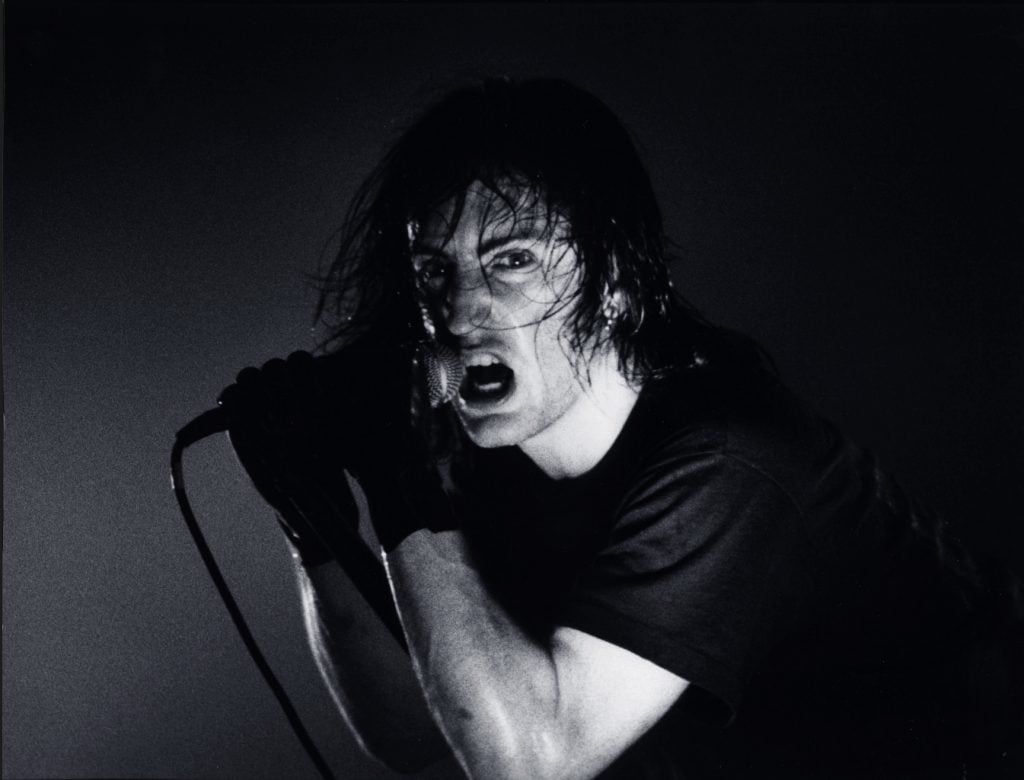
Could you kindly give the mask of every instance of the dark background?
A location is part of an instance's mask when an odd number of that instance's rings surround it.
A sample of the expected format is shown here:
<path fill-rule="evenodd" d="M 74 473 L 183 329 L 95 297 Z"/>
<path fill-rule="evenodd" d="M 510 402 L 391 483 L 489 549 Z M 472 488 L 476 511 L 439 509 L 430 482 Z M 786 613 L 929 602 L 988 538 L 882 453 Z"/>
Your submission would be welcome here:
<path fill-rule="evenodd" d="M 201 567 L 169 492 L 167 462 L 173 431 L 212 402 L 240 367 L 313 345 L 308 283 L 357 183 L 407 119 L 441 90 L 491 73 L 557 75 L 597 92 L 635 130 L 678 247 L 676 283 L 710 318 L 749 332 L 773 353 L 785 378 L 978 546 L 1024 569 L 1024 298 L 1021 140 L 1024 136 L 1023 16 L 1010 8 L 790 6 L 267 6 L 6 4 L 3 349 L 6 420 L 3 551 L 3 773 L 5 777 L 276 777 L 315 776 L 238 641 Z M 267 652 L 339 776 L 386 777 L 358 755 L 318 681 L 305 645 L 285 545 L 221 436 L 189 450 L 185 467 L 196 509 Z"/>

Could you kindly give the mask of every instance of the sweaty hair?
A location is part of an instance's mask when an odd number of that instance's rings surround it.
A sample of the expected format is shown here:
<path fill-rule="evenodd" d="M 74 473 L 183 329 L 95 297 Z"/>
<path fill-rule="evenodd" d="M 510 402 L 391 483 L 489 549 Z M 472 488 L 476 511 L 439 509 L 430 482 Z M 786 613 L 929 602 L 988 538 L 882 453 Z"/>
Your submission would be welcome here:
<path fill-rule="evenodd" d="M 583 361 L 595 345 L 612 343 L 625 376 L 640 383 L 682 369 L 699 369 L 710 365 L 755 366 L 766 360 L 752 340 L 707 323 L 672 287 L 666 262 L 662 218 L 651 185 L 628 131 L 608 108 L 593 95 L 556 79 L 496 79 L 448 93 L 406 130 L 358 190 L 341 231 L 340 249 L 322 280 L 317 316 L 328 329 L 327 348 L 368 335 L 391 342 L 410 342 L 424 337 L 420 302 L 410 256 L 411 226 L 423 223 L 445 203 L 454 203 L 458 215 L 470 184 L 481 181 L 513 210 L 541 203 L 567 227 L 566 241 L 578 257 L 579 281 L 566 308 L 565 343 Z M 613 295 L 616 304 L 610 317 L 608 303 Z"/>

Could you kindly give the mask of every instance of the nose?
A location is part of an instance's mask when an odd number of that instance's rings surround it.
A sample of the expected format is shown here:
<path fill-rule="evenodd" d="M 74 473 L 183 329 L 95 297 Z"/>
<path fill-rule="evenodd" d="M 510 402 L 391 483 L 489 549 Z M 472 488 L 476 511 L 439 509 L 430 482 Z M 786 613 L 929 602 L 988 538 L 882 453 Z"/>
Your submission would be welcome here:
<path fill-rule="evenodd" d="M 443 310 L 446 328 L 453 336 L 464 337 L 479 329 L 484 328 L 489 320 L 493 303 L 489 284 L 481 269 L 477 266 L 474 270 L 455 273 L 447 292 Z"/>

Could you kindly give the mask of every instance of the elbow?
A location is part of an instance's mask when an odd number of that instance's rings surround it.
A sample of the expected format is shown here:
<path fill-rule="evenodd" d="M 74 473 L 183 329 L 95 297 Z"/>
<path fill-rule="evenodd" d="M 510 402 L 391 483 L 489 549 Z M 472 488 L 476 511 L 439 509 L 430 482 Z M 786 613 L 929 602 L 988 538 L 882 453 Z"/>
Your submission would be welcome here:
<path fill-rule="evenodd" d="M 522 780 L 526 778 L 533 780 L 566 780 L 572 776 L 562 768 L 542 762 L 538 762 L 532 757 L 523 758 L 503 757 L 498 761 L 490 761 L 473 766 L 463 761 L 463 768 L 470 780 Z"/>
<path fill-rule="evenodd" d="M 581 777 L 574 765 L 570 748 L 548 732 L 525 732 L 494 742 L 490 740 L 485 747 L 458 752 L 467 775 L 473 780 L 521 780 L 528 777 L 532 780 L 564 780 Z"/>
<path fill-rule="evenodd" d="M 511 711 L 493 698 L 473 711 L 460 707 L 445 720 L 447 740 L 466 775 L 472 780 L 580 780 L 597 773 L 587 774 L 580 763 L 578 733 L 565 718 L 558 717 L 557 707 L 552 704 L 526 710 L 517 707 Z"/>

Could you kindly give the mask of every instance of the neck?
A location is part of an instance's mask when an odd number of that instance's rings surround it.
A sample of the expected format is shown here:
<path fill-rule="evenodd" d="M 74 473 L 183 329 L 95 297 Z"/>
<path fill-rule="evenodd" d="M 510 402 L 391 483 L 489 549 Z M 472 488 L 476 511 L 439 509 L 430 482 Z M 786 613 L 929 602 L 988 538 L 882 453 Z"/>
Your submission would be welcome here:
<path fill-rule="evenodd" d="M 522 451 L 535 462 L 540 469 L 553 479 L 578 477 L 592 469 L 607 453 L 622 430 L 638 398 L 639 390 L 628 382 L 618 369 L 616 358 L 595 361 L 590 366 L 590 383 L 569 410 L 549 427 L 519 445 Z"/>

